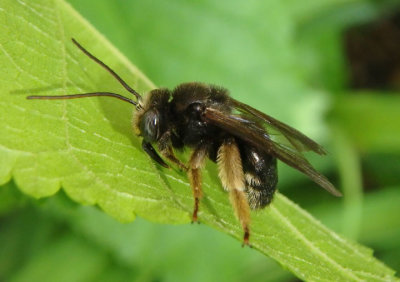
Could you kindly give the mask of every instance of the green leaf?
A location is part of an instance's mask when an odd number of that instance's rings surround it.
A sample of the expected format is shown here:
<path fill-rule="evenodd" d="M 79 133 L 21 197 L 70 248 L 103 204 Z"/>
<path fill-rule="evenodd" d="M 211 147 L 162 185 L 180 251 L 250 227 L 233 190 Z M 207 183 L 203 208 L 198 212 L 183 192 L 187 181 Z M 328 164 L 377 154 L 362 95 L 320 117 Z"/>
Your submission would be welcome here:
<path fill-rule="evenodd" d="M 134 136 L 131 128 L 132 106 L 109 99 L 87 99 L 68 101 L 26 101 L 25 96 L 33 94 L 50 95 L 96 91 L 108 91 L 124 93 L 122 87 L 105 71 L 86 57 L 71 43 L 70 38 L 74 37 L 98 57 L 111 66 L 141 94 L 155 86 L 132 65 L 65 2 L 45 0 L 30 2 L 5 0 L 0 3 L 0 25 L 3 29 L 0 35 L 0 75 L 2 82 L 0 86 L 0 183 L 6 183 L 12 177 L 22 192 L 37 198 L 54 195 L 61 187 L 71 199 L 82 204 L 99 206 L 106 212 L 122 222 L 132 221 L 138 215 L 152 221 L 164 223 L 189 223 L 193 204 L 191 190 L 185 175 L 175 170 L 167 170 L 157 166 L 140 150 L 140 139 Z M 254 248 L 272 257 L 300 278 L 306 280 L 368 280 L 385 281 L 394 279 L 392 270 L 373 258 L 371 250 L 349 241 L 329 230 L 278 192 L 273 203 L 269 208 L 252 214 L 252 234 L 251 241 Z M 208 162 L 204 175 L 204 197 L 199 215 L 201 221 L 240 240 L 243 232 L 234 216 L 226 194 L 220 187 L 215 165 Z M 283 79 L 279 78 L 273 82 L 283 85 Z M 295 90 L 295 83 L 284 91 Z"/>
<path fill-rule="evenodd" d="M 159 277 L 166 281 L 244 281 L 250 279 L 254 281 L 283 281 L 293 277 L 285 271 L 271 259 L 266 259 L 261 253 L 255 252 L 249 248 L 244 248 L 238 257 L 237 252 L 240 248 L 237 241 L 233 238 L 228 238 L 225 234 L 216 232 L 204 224 L 194 225 L 171 225 L 155 224 L 137 217 L 133 224 L 121 224 L 98 209 L 91 206 L 83 206 L 71 205 L 71 201 L 61 193 L 47 201 L 38 208 L 45 214 L 62 222 L 68 222 L 71 227 L 77 234 L 82 235 L 92 243 L 95 243 L 107 253 L 113 256 L 122 266 L 135 270 L 137 277 L 148 276 L 147 281 L 152 281 Z M 207 242 L 207 248 L 204 247 L 203 241 Z M 190 253 L 190 261 L 188 257 L 188 249 Z"/>
<path fill-rule="evenodd" d="M 400 223 L 397 216 L 400 212 L 400 207 L 398 203 L 400 200 L 400 190 L 398 185 L 393 187 L 384 187 L 384 189 L 365 194 L 365 198 L 362 204 L 361 211 L 364 217 L 360 224 L 360 235 L 359 240 L 369 245 L 380 245 L 381 249 L 392 251 L 400 247 L 400 243 L 398 239 L 400 235 Z M 339 230 L 344 229 L 342 220 L 340 215 L 349 211 L 344 211 L 342 205 L 338 205 L 337 203 L 324 203 L 315 206 L 312 211 L 313 214 L 318 214 L 319 218 L 323 219 L 329 227 L 335 230 Z"/>

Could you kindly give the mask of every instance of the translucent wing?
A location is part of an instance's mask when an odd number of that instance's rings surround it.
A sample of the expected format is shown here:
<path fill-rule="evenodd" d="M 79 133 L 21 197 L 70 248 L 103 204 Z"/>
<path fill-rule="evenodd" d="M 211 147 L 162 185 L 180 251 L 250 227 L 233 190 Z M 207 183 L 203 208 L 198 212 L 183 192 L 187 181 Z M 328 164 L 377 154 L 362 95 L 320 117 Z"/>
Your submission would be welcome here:
<path fill-rule="evenodd" d="M 205 109 L 204 117 L 207 121 L 258 148 L 268 154 L 272 155 L 292 167 L 302 172 L 327 191 L 336 196 L 343 195 L 331 184 L 327 178 L 315 170 L 309 162 L 304 157 L 300 151 L 311 150 L 319 154 L 325 153 L 322 147 L 312 140 L 303 134 L 287 125 L 276 120 L 244 104 L 232 99 L 234 108 L 243 113 L 239 115 L 230 114 L 211 107 Z M 263 128 L 264 123 L 284 135 L 290 144 L 284 144 L 274 141 L 269 133 Z"/>
<path fill-rule="evenodd" d="M 274 133 L 269 131 L 276 131 L 283 135 L 297 151 L 301 152 L 304 151 L 312 151 L 321 155 L 325 155 L 326 153 L 322 146 L 321 146 L 311 139 L 309 138 L 299 131 L 295 129 L 256 109 L 255 109 L 248 105 L 240 102 L 234 99 L 230 99 L 233 107 L 240 112 L 244 114 L 249 116 L 251 119 L 255 120 L 261 124 L 266 124 L 269 130 L 268 132 L 271 136 Z"/>

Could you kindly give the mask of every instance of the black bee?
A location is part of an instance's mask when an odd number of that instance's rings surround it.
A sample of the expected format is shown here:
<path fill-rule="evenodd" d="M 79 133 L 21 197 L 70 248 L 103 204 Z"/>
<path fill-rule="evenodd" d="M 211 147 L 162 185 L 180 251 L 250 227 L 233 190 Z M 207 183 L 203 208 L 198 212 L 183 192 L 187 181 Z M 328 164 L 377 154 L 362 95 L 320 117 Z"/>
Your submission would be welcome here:
<path fill-rule="evenodd" d="M 98 96 L 106 96 L 120 99 L 136 106 L 134 121 L 134 132 L 143 138 L 142 149 L 155 161 L 165 167 L 170 167 L 160 156 L 151 144 L 156 144 L 159 153 L 175 165 L 187 172 L 194 196 L 193 223 L 198 220 L 199 203 L 202 196 L 201 170 L 207 157 L 218 165 L 220 179 L 225 190 L 229 192 L 231 202 L 244 231 L 243 244 L 249 244 L 250 228 L 250 209 L 262 209 L 271 202 L 277 185 L 277 159 L 302 172 L 333 195 L 341 196 L 340 192 L 321 174 L 315 170 L 302 154 L 303 151 L 312 151 L 321 155 L 325 154 L 324 148 L 297 130 L 253 108 L 230 97 L 228 91 L 222 87 L 196 82 L 179 84 L 173 91 L 164 88 L 151 90 L 144 98 L 127 84 L 109 67 L 86 50 L 72 38 L 73 43 L 90 58 L 107 70 L 131 93 L 136 97 L 137 102 L 116 93 L 98 92 L 57 96 L 29 96 L 28 99 L 69 99 Z M 188 165 L 182 163 L 175 155 L 173 149 L 180 149 L 188 146 L 192 151 Z"/>

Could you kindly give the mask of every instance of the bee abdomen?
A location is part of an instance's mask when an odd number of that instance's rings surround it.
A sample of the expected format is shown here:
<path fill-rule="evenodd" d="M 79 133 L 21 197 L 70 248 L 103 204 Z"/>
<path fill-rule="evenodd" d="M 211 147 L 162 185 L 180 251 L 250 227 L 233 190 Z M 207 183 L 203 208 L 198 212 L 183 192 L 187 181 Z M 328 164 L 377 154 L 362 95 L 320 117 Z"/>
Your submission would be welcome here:
<path fill-rule="evenodd" d="M 241 145 L 241 153 L 245 182 L 245 190 L 250 208 L 253 209 L 261 209 L 268 205 L 272 200 L 275 192 L 278 179 L 277 174 L 277 162 L 275 158 L 256 149 L 247 145 Z"/>
<path fill-rule="evenodd" d="M 276 188 L 277 178 L 270 182 L 266 181 L 262 181 L 257 177 L 248 173 L 245 174 L 246 182 L 246 187 L 245 191 L 247 195 L 248 202 L 251 209 L 261 209 L 268 205 L 272 201 Z"/>

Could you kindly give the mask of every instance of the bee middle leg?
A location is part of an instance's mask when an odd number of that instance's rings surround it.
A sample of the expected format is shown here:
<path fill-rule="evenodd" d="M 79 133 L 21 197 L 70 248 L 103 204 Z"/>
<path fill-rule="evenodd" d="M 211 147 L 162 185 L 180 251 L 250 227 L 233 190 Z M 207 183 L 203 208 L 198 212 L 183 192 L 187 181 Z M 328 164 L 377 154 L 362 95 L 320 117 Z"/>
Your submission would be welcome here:
<path fill-rule="evenodd" d="M 202 196 L 201 179 L 201 171 L 203 167 L 205 159 L 206 159 L 208 150 L 207 147 L 201 146 L 195 149 L 192 153 L 190 158 L 189 163 L 188 175 L 192 189 L 194 198 L 194 207 L 192 217 L 192 222 L 197 222 L 198 218 L 197 214 L 199 209 L 199 203 Z"/>
<path fill-rule="evenodd" d="M 219 176 L 225 190 L 229 191 L 230 195 L 230 200 L 233 206 L 235 213 L 241 224 L 244 232 L 243 245 L 249 245 L 250 229 L 249 225 L 250 223 L 250 209 L 245 191 L 245 181 L 240 152 L 236 142 L 233 138 L 230 138 L 225 140 L 218 150 L 217 158 L 217 162 L 219 170 Z"/>

